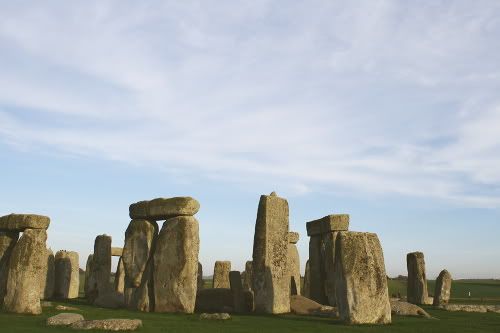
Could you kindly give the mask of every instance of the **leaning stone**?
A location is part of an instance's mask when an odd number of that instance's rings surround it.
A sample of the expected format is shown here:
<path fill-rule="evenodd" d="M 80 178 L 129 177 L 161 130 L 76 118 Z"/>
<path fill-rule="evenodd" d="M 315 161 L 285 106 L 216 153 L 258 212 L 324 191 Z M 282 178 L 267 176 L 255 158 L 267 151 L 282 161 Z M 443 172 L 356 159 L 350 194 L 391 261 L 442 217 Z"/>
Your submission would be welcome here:
<path fill-rule="evenodd" d="M 174 197 L 172 198 L 159 198 L 148 201 L 143 201 L 132 204 L 129 208 L 129 214 L 132 219 L 164 220 L 179 216 L 193 216 L 199 211 L 200 205 L 198 201 L 190 197 Z"/>
<path fill-rule="evenodd" d="M 117 247 L 112 247 L 111 250 L 111 256 L 114 256 L 121 257 L 123 253 L 123 248 Z"/>
<path fill-rule="evenodd" d="M 372 233 L 350 232 L 340 232 L 337 238 L 335 260 L 335 271 L 337 304 L 340 318 L 344 321 L 351 324 L 386 324 L 391 323 L 391 308 L 388 295 L 387 278 L 382 248 L 376 234 Z"/>
<path fill-rule="evenodd" d="M 46 249 L 45 255 L 46 265 L 42 268 L 45 270 L 41 273 L 40 286 L 40 295 L 41 299 L 50 299 L 54 296 L 55 280 L 55 260 L 53 252 L 51 249 Z"/>
<path fill-rule="evenodd" d="M 175 312 L 190 313 L 194 313 L 197 289 L 197 277 L 199 246 L 199 223 L 193 216 L 180 216 L 166 220 L 159 234 L 154 255 L 154 267 L 153 276 L 154 286 L 155 312 Z"/>
<path fill-rule="evenodd" d="M 262 195 L 259 202 L 255 229 L 253 251 L 253 272 L 254 276 L 253 287 L 255 302 L 255 311 L 262 313 L 270 313 L 274 314 L 287 313 L 290 311 L 290 273 L 288 267 L 288 244 L 289 210 L 287 200 L 276 196 L 270 196 Z"/>
<path fill-rule="evenodd" d="M 80 314 L 72 313 L 61 313 L 54 316 L 47 318 L 46 324 L 49 326 L 68 326 L 76 322 L 83 321 L 84 317 Z"/>
<path fill-rule="evenodd" d="M 243 286 L 244 290 L 252 290 L 253 278 L 253 265 L 252 261 L 246 261 L 244 274 L 242 274 L 243 278 Z"/>
<path fill-rule="evenodd" d="M 19 237 L 19 233 L 15 231 L 0 231 L 0 308 L 2 308 L 4 297 L 6 293 L 6 289 L 8 274 L 9 259 Z"/>
<path fill-rule="evenodd" d="M 446 270 L 440 271 L 440 273 L 436 281 L 435 288 L 433 303 L 434 306 L 438 306 L 443 304 L 447 304 L 449 301 L 451 293 L 451 289 L 452 279 L 451 274 Z"/>
<path fill-rule="evenodd" d="M 46 230 L 49 226 L 50 222 L 50 218 L 46 216 L 31 214 L 11 214 L 4 216 L 0 217 L 0 231 L 16 231 L 21 232 L 27 229 L 42 229 Z"/>
<path fill-rule="evenodd" d="M 198 267 L 197 282 L 197 289 L 200 290 L 204 288 L 203 273 L 202 265 L 199 261 L 198 263 Z"/>
<path fill-rule="evenodd" d="M 158 232 L 158 226 L 156 223 L 141 219 L 133 219 L 130 223 L 125 233 L 125 243 L 122 257 L 125 270 L 125 288 L 136 288 L 140 285 L 145 268 L 151 253 L 153 242 Z"/>
<path fill-rule="evenodd" d="M 61 250 L 57 252 L 55 256 L 55 284 L 54 297 L 62 299 L 73 299 L 78 297 L 79 291 L 79 257 L 77 252 Z"/>
<path fill-rule="evenodd" d="M 302 296 L 309 298 L 310 294 L 310 267 L 309 260 L 306 261 L 304 279 L 303 284 L 303 288 L 301 291 Z"/>
<path fill-rule="evenodd" d="M 199 318 L 201 319 L 199 320 L 227 320 L 231 319 L 231 316 L 227 313 L 202 313 Z"/>
<path fill-rule="evenodd" d="M 46 264 L 45 260 L 46 243 L 47 235 L 45 229 L 26 229 L 12 251 L 10 258 L 5 300 L 4 301 L 4 309 L 9 312 L 28 314 L 40 314 L 42 310 L 40 302 L 40 278 Z"/>
<path fill-rule="evenodd" d="M 115 274 L 114 281 L 114 290 L 119 293 L 124 294 L 125 284 L 125 271 L 122 258 L 120 257 Z"/>
<path fill-rule="evenodd" d="M 142 326 L 142 320 L 138 319 L 106 319 L 102 320 L 87 320 L 79 321 L 74 323 L 70 326 L 72 329 L 87 330 L 95 330 L 118 331 L 131 331 L 136 330 Z"/>
<path fill-rule="evenodd" d="M 408 284 L 407 285 L 407 298 L 409 303 L 420 305 L 427 303 L 428 292 L 427 287 L 427 283 L 425 269 L 425 265 L 424 254 L 420 252 L 407 253 Z"/>
<path fill-rule="evenodd" d="M 213 288 L 230 288 L 229 273 L 231 270 L 231 262 L 229 261 L 216 261 L 214 266 L 213 283 Z"/>
<path fill-rule="evenodd" d="M 196 312 L 207 312 L 211 313 L 222 312 L 233 312 L 233 298 L 231 290 L 228 288 L 210 288 L 198 291 L 196 297 Z"/>
<path fill-rule="evenodd" d="M 291 295 L 300 295 L 301 291 L 300 290 L 301 286 L 300 263 L 300 259 L 298 251 L 296 244 L 299 238 L 298 233 L 294 232 L 288 232 L 288 239 L 289 242 L 288 247 L 288 263 L 290 274 L 290 291 Z"/>
<path fill-rule="evenodd" d="M 93 269 L 93 273 L 95 278 L 97 289 L 97 296 L 105 294 L 111 290 L 110 278 L 111 274 L 111 251 L 112 237 L 105 235 L 100 235 L 96 237 L 94 244 L 94 250 L 92 263 Z"/>
<path fill-rule="evenodd" d="M 404 316 L 412 316 L 419 317 L 432 318 L 427 312 L 420 307 L 416 305 L 407 302 L 392 300 L 390 300 L 391 308 L 391 312 L 393 315 Z"/>
<path fill-rule="evenodd" d="M 308 236 L 318 235 L 329 232 L 338 231 L 347 231 L 349 226 L 349 214 L 333 214 L 324 217 L 320 219 L 311 221 L 306 223 L 306 227 Z"/>

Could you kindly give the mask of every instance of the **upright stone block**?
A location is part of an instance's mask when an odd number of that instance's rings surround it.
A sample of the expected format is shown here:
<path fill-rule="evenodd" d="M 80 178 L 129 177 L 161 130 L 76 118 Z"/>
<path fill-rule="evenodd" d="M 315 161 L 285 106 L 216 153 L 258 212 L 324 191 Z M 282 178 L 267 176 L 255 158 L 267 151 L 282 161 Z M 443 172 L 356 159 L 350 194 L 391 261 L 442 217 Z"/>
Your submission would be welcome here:
<path fill-rule="evenodd" d="M 92 264 L 93 262 L 93 254 L 89 254 L 86 264 L 84 287 L 85 298 L 86 297 L 88 301 L 91 301 L 97 297 L 97 283 L 94 274 L 94 269 Z"/>
<path fill-rule="evenodd" d="M 413 304 L 420 305 L 427 303 L 428 293 L 425 266 L 424 254 L 420 252 L 407 253 L 408 284 L 407 285 L 407 296 L 408 302 Z"/>
<path fill-rule="evenodd" d="M 300 263 L 300 259 L 298 251 L 296 244 L 299 239 L 299 234 L 295 232 L 289 232 L 288 239 L 289 242 L 288 247 L 288 262 L 291 279 L 290 277 L 290 285 L 291 295 L 300 295 L 301 285 Z"/>
<path fill-rule="evenodd" d="M 46 264 L 45 260 L 46 243 L 47 235 L 45 229 L 25 229 L 21 237 L 14 247 L 11 254 L 9 262 L 9 269 L 6 290 L 6 295 L 4 299 L 4 308 L 7 312 L 11 312 L 23 314 L 40 314 L 42 311 L 40 301 L 40 283 L 41 275 Z"/>
<path fill-rule="evenodd" d="M 55 280 L 55 258 L 52 249 L 46 249 L 45 256 L 46 265 L 43 266 L 43 270 L 41 275 L 40 284 L 40 298 L 46 300 L 50 299 L 54 296 Z"/>
<path fill-rule="evenodd" d="M 231 262 L 229 261 L 216 261 L 214 266 L 213 283 L 213 288 L 230 288 L 229 272 L 231 271 Z"/>
<path fill-rule="evenodd" d="M 13 249 L 19 237 L 19 232 L 15 231 L 0 231 L 0 308 L 2 307 L 4 298 L 6 293 L 6 289 L 8 274 L 9 264 L 9 260 Z"/>
<path fill-rule="evenodd" d="M 229 276 L 230 283 L 230 287 L 233 298 L 233 306 L 234 312 L 238 313 L 242 313 L 246 312 L 245 300 L 243 290 L 241 275 L 239 271 L 230 271 Z"/>
<path fill-rule="evenodd" d="M 270 196 L 262 195 L 259 202 L 255 230 L 253 252 L 253 272 L 254 276 L 253 285 L 255 308 L 255 312 L 276 314 L 283 313 L 288 313 L 290 310 L 290 273 L 288 267 L 288 241 L 289 213 L 288 202 L 284 199 L 279 197 L 273 192 Z"/>
<path fill-rule="evenodd" d="M 202 265 L 199 261 L 198 263 L 198 267 L 197 282 L 197 290 L 200 290 L 204 288 L 203 273 Z"/>
<path fill-rule="evenodd" d="M 195 306 L 197 287 L 199 244 L 199 225 L 197 220 L 191 216 L 180 216 L 166 220 L 159 234 L 154 255 L 154 269 L 153 273 L 154 289 L 154 298 L 155 302 L 154 307 L 155 312 L 172 312 L 193 313 Z"/>
<path fill-rule="evenodd" d="M 79 290 L 79 257 L 77 252 L 67 251 L 62 250 L 57 252 L 55 256 L 55 282 L 54 297 L 62 299 L 71 299 L 78 298 Z"/>
<path fill-rule="evenodd" d="M 112 237 L 105 235 L 100 235 L 96 237 L 94 244 L 94 252 L 92 264 L 93 268 L 93 273 L 95 277 L 97 288 L 97 298 L 101 295 L 107 294 L 111 289 L 110 281 L 111 271 L 111 251 Z"/>
<path fill-rule="evenodd" d="M 376 234 L 355 232 L 340 232 L 337 238 L 335 265 L 335 269 L 337 304 L 339 315 L 342 320 L 350 324 L 386 324 L 391 323 L 391 308 L 389 299 L 385 266 L 382 248 Z"/>
<path fill-rule="evenodd" d="M 304 282 L 302 292 L 302 296 L 307 297 L 305 298 L 310 298 L 310 267 L 309 260 L 307 260 L 306 263 L 305 267 Z"/>
<path fill-rule="evenodd" d="M 448 304 L 451 295 L 451 291 L 452 279 L 451 274 L 446 270 L 440 271 L 440 273 L 436 281 L 433 305 L 438 306 Z"/>
<path fill-rule="evenodd" d="M 114 285 L 114 289 L 117 293 L 124 294 L 125 284 L 125 271 L 123 262 L 122 257 L 120 257 L 115 275 Z"/>
<path fill-rule="evenodd" d="M 252 290 L 253 278 L 253 265 L 252 261 L 246 261 L 245 267 L 245 271 L 243 277 L 243 287 L 245 291 L 247 291 Z"/>

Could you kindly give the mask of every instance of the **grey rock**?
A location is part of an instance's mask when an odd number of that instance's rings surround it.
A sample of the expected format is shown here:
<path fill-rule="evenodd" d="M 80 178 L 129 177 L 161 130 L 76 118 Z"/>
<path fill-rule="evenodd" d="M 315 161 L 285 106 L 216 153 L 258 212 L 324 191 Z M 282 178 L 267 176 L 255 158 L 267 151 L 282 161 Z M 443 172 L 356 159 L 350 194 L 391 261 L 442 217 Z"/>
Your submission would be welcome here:
<path fill-rule="evenodd" d="M 290 291 L 291 295 L 300 295 L 301 291 L 300 289 L 301 287 L 300 262 L 300 258 L 296 244 L 298 240 L 298 233 L 294 232 L 289 232 L 288 242 L 289 240 L 288 249 L 288 263 L 290 275 Z"/>
<path fill-rule="evenodd" d="M 305 272 L 304 277 L 303 288 L 301 291 L 302 296 L 307 297 L 305 298 L 310 298 L 310 267 L 309 260 L 306 261 Z"/>
<path fill-rule="evenodd" d="M 246 261 L 245 266 L 245 270 L 243 274 L 242 273 L 243 281 L 243 289 L 246 290 L 252 290 L 253 280 L 253 265 L 252 261 Z"/>
<path fill-rule="evenodd" d="M 41 274 L 40 285 L 40 299 L 50 299 L 54 296 L 55 280 L 55 258 L 52 249 L 46 249 L 45 256 L 46 265 L 43 266 L 43 270 Z"/>
<path fill-rule="evenodd" d="M 407 298 L 408 302 L 414 304 L 419 305 L 426 304 L 428 296 L 427 283 L 426 277 L 425 266 L 424 254 L 420 252 L 407 253 L 408 284 L 407 285 Z"/>
<path fill-rule="evenodd" d="M 8 274 L 9 259 L 19 237 L 19 232 L 13 231 L 0 231 L 0 308 L 2 307 L 5 294 L 6 294 L 6 289 Z"/>
<path fill-rule="evenodd" d="M 231 262 L 229 261 L 216 261 L 214 266 L 213 283 L 213 288 L 230 288 L 229 273 L 231 270 Z"/>
<path fill-rule="evenodd" d="M 446 270 L 440 271 L 440 273 L 436 281 L 435 288 L 433 303 L 434 306 L 437 306 L 448 303 L 451 295 L 451 291 L 452 279 L 451 274 Z"/>
<path fill-rule="evenodd" d="M 138 319 L 106 319 L 104 320 L 86 320 L 73 323 L 70 327 L 73 329 L 84 330 L 95 330 L 118 331 L 131 331 L 136 330 L 142 326 L 142 320 Z"/>
<path fill-rule="evenodd" d="M 222 312 L 233 312 L 233 294 L 229 288 L 209 288 L 209 289 L 198 290 L 196 297 L 196 312 L 207 312 L 211 313 Z"/>
<path fill-rule="evenodd" d="M 125 270 L 123 262 L 122 257 L 120 257 L 115 274 L 114 286 L 114 290 L 119 293 L 124 294 L 125 284 Z"/>
<path fill-rule="evenodd" d="M 104 235 L 100 235 L 96 237 L 94 244 L 94 250 L 92 262 L 93 274 L 96 282 L 97 290 L 97 297 L 102 294 L 108 293 L 111 289 L 110 279 L 111 273 L 111 248 L 112 240 L 110 236 Z"/>
<path fill-rule="evenodd" d="M 47 318 L 46 324 L 49 326 L 68 326 L 76 322 L 83 321 L 84 317 L 80 314 L 72 313 L 61 313 L 54 316 Z"/>
<path fill-rule="evenodd" d="M 201 319 L 199 320 L 227 320 L 231 319 L 231 318 L 230 314 L 226 313 L 202 313 L 199 318 Z"/>
<path fill-rule="evenodd" d="M 404 316 L 411 316 L 428 318 L 432 318 L 427 312 L 420 307 L 416 305 L 406 302 L 394 300 L 390 300 L 391 308 L 391 313 L 395 315 Z"/>
<path fill-rule="evenodd" d="M 49 226 L 50 222 L 50 218 L 46 216 L 31 214 L 11 214 L 4 216 L 0 217 L 0 231 L 14 231 L 21 232 L 27 229 L 42 229 L 46 230 Z"/>
<path fill-rule="evenodd" d="M 200 290 L 204 288 L 203 274 L 203 270 L 202 265 L 199 261 L 198 263 L 198 267 L 197 282 L 197 289 Z"/>
<path fill-rule="evenodd" d="M 73 299 L 78 297 L 79 293 L 79 257 L 77 252 L 61 250 L 56 253 L 54 262 L 55 270 L 55 280 L 54 297 L 62 299 Z"/>
<path fill-rule="evenodd" d="M 171 198 L 159 198 L 148 201 L 141 201 L 130 205 L 129 214 L 132 219 L 145 219 L 158 221 L 161 220 L 166 220 L 173 217 L 180 216 L 193 216 L 199 211 L 200 205 L 198 201 L 190 197 L 175 197 Z"/>

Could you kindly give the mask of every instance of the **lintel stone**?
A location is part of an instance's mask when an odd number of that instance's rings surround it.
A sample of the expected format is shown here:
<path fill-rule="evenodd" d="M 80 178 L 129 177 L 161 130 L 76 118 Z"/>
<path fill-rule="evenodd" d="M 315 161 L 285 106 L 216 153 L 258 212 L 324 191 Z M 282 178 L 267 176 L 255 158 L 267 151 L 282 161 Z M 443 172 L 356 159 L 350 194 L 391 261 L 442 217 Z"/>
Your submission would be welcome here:
<path fill-rule="evenodd" d="M 349 227 L 349 214 L 333 214 L 324 217 L 320 219 L 314 220 L 306 223 L 307 235 L 310 236 L 318 235 L 330 232 L 341 231 L 347 231 Z"/>

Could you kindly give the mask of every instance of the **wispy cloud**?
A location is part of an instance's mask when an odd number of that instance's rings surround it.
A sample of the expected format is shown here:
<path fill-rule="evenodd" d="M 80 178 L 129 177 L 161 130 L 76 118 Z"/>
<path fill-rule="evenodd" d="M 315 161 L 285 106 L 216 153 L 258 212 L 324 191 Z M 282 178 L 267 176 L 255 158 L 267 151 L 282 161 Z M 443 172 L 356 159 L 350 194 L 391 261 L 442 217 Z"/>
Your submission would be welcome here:
<path fill-rule="evenodd" d="M 273 182 L 299 194 L 315 191 L 355 191 L 432 197 L 473 206 L 500 207 L 500 62 L 500 5 L 495 1 L 469 1 L 408 3 L 397 1 L 337 2 L 266 1 L 205 3 L 192 1 L 155 3 L 86 1 L 81 3 L 23 6 L 9 2 L 0 4 L 0 140 L 19 146 L 155 166 L 165 170 L 245 182 L 252 180 Z"/>

